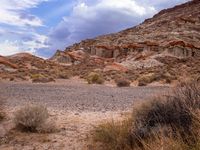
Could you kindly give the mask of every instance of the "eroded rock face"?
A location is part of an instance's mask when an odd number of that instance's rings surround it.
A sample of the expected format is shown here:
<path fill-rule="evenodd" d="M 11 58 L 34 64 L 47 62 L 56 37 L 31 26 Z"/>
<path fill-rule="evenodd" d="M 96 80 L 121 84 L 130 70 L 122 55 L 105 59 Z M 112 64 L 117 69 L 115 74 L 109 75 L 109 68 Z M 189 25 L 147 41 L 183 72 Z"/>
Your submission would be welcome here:
<path fill-rule="evenodd" d="M 88 56 L 84 50 L 80 49 L 79 50 L 73 51 L 63 51 L 57 50 L 56 54 L 49 60 L 60 63 L 69 64 L 77 64 L 77 62 L 79 63 L 84 61 L 87 57 Z"/>
<path fill-rule="evenodd" d="M 98 37 L 94 39 L 89 39 L 85 40 L 66 49 L 66 51 L 74 51 L 81 50 L 91 55 L 95 55 L 99 57 L 108 58 L 114 58 L 117 60 L 121 59 L 129 55 L 135 55 L 137 52 L 150 51 L 161 53 L 165 51 L 176 57 L 200 57 L 200 44 L 199 46 L 200 38 L 200 33 L 199 35 L 200 27 L 200 0 L 194 0 L 184 4 L 168 9 L 162 11 L 155 15 L 153 18 L 145 20 L 143 23 L 135 27 L 113 34 Z M 70 60 L 67 56 L 67 61 Z"/>
<path fill-rule="evenodd" d="M 186 43 L 183 41 L 173 41 L 165 48 L 167 49 L 169 53 L 173 54 L 174 56 L 186 58 L 187 57 L 200 57 L 200 48 L 195 46 L 191 44 Z"/>
<path fill-rule="evenodd" d="M 52 56 L 51 60 L 61 63 L 71 63 L 72 62 L 72 58 L 64 52 L 59 50 L 57 50 L 57 51 L 53 57 Z"/>

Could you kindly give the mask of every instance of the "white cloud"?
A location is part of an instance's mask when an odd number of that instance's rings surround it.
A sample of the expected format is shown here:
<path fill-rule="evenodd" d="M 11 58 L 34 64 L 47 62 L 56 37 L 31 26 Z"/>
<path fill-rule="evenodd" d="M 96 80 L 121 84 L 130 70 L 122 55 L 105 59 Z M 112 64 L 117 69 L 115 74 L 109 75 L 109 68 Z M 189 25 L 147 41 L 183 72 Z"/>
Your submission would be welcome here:
<path fill-rule="evenodd" d="M 7 40 L 1 43 L 0 44 L 1 50 L 0 51 L 0 55 L 4 55 L 2 56 L 6 55 L 5 56 L 14 54 L 23 51 L 19 49 L 19 46 L 17 41 L 12 42 Z"/>
<path fill-rule="evenodd" d="M 119 31 L 126 28 L 131 27 L 141 22 L 146 18 L 150 17 L 157 12 L 152 6 L 146 5 L 147 6 L 140 5 L 134 0 L 101 0 L 89 2 L 85 0 L 81 0 L 74 7 L 70 15 L 63 17 L 63 19 L 50 33 L 50 38 L 49 43 L 53 44 L 52 48 L 63 48 L 68 45 L 86 38 L 91 38 L 102 34 L 106 34 Z"/>
<path fill-rule="evenodd" d="M 176 5 L 189 1 L 190 0 L 137 0 L 137 2 L 141 5 L 150 5 L 154 6 L 157 10 L 160 10 L 175 6 Z"/>
<path fill-rule="evenodd" d="M 32 8 L 36 7 L 42 2 L 47 1 L 49 0 L 1 0 L 0 9 L 0 23 L 7 24 L 7 25 L 22 26 L 41 26 L 43 25 L 42 20 L 41 20 L 36 16 L 30 14 L 26 12 L 26 10 Z"/>
<path fill-rule="evenodd" d="M 46 36 L 37 34 L 33 32 L 28 33 L 28 35 L 23 35 L 26 36 L 31 39 L 27 40 L 9 40 L 5 40 L 0 42 L 0 55 L 7 56 L 7 55 L 11 55 L 17 53 L 24 52 L 28 52 L 32 54 L 38 54 L 37 51 L 38 49 L 45 48 L 49 48 L 49 47 L 46 43 L 47 38 Z"/>
<path fill-rule="evenodd" d="M 171 7 L 185 2 L 189 0 L 94 0 L 79 0 L 77 4 L 74 7 L 70 15 L 63 17 L 63 20 L 54 28 L 50 32 L 49 41 L 52 45 L 52 49 L 58 49 L 56 48 L 62 49 L 67 46 L 84 39 L 88 38 L 92 38 L 99 35 L 107 34 L 119 31 L 127 28 L 132 27 L 144 21 L 144 19 L 152 17 L 155 14 L 162 9 Z"/>
<path fill-rule="evenodd" d="M 46 1 L 51 1 L 49 0 L 1 0 L 0 9 L 0 26 L 3 26 L 0 30 L 0 55 L 9 55 L 21 52 L 28 52 L 33 54 L 37 54 L 37 49 L 44 48 L 48 48 L 48 46 L 46 43 L 47 37 L 43 35 L 37 33 L 35 29 L 38 27 L 44 26 L 42 20 L 38 17 L 30 13 L 29 9 L 38 7 L 39 4 Z"/>

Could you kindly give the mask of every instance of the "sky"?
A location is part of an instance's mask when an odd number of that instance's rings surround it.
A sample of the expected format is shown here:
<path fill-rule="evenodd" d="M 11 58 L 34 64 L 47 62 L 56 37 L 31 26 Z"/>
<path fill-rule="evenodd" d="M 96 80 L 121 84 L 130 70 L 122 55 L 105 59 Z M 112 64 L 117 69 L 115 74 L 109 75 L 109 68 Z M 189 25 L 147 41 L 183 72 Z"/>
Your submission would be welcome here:
<path fill-rule="evenodd" d="M 151 17 L 159 11 L 185 2 L 190 0 L 1 0 L 0 9 L 0 55 L 6 56 L 22 52 L 28 52 L 41 57 L 48 58 L 52 56 L 57 49 L 63 50 L 67 47 L 82 40 L 95 37 L 99 35 L 107 34 L 117 32 L 127 28 L 132 27 L 142 22 L 146 19 Z"/>

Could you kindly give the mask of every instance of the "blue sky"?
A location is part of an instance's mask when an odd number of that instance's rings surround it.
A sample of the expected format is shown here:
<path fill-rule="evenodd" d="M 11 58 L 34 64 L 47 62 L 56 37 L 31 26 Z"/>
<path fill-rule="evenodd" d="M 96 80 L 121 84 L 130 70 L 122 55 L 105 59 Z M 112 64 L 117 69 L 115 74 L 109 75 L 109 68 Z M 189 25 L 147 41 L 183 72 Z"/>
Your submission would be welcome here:
<path fill-rule="evenodd" d="M 49 57 L 53 55 L 58 48 L 62 50 L 66 47 L 72 44 L 80 41 L 84 39 L 96 37 L 96 36 L 115 32 L 134 26 L 140 23 L 145 19 L 151 17 L 159 11 L 163 9 L 171 7 L 177 4 L 183 3 L 189 0 L 1 0 L 0 11 L 0 55 L 10 55 L 21 52 L 28 52 L 43 57 Z"/>

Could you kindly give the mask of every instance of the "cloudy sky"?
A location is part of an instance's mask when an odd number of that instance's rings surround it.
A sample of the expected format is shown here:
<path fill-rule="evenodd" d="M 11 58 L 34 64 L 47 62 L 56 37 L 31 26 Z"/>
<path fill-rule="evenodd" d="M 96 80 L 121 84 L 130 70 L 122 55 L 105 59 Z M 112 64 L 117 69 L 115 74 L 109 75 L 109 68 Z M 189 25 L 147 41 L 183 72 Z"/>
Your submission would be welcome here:
<path fill-rule="evenodd" d="M 36 55 L 44 57 L 50 57 L 58 49 L 63 49 L 67 46 L 84 39 L 94 37 L 100 35 L 119 31 L 126 28 L 131 27 L 140 23 L 145 19 L 151 17 L 156 13 L 162 9 L 171 7 L 177 4 L 183 3 L 189 0 L 1 0 L 0 9 L 0 55 L 9 55 L 20 52 L 29 52 Z"/>

